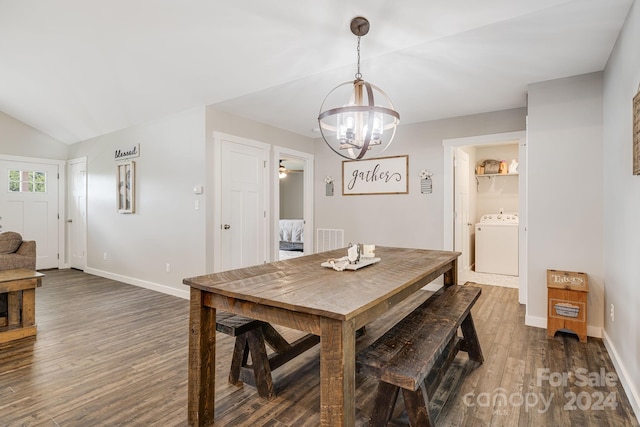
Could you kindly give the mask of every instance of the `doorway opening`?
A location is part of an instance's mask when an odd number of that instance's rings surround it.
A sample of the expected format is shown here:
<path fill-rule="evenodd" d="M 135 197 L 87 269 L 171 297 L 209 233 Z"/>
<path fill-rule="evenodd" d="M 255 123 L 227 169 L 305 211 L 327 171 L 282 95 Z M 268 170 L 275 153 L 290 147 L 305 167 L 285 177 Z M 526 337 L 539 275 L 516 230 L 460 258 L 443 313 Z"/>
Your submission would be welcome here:
<path fill-rule="evenodd" d="M 520 303 L 526 303 L 526 214 L 527 210 L 526 179 L 526 132 L 507 133 L 447 140 L 443 141 L 445 166 L 444 181 L 445 198 L 444 215 L 444 248 L 461 252 L 459 260 L 459 282 L 474 281 L 481 283 L 518 288 Z M 495 160 L 499 163 L 505 162 L 503 171 L 489 169 L 485 172 L 477 167 L 487 160 Z M 508 170 L 508 165 L 512 165 L 512 174 Z"/>
<path fill-rule="evenodd" d="M 273 189 L 274 187 L 273 208 L 274 228 L 272 234 L 273 238 L 272 251 L 272 260 L 285 260 L 307 254 L 313 253 L 313 155 L 281 147 L 274 147 L 273 158 L 273 164 L 278 165 L 278 169 L 274 176 Z"/>

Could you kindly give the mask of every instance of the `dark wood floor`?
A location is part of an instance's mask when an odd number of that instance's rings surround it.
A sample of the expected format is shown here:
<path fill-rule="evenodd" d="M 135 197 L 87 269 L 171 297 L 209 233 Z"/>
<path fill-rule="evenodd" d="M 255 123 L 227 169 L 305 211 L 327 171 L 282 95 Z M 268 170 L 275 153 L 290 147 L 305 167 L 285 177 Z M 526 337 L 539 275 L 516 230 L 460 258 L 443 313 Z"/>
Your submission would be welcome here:
<path fill-rule="evenodd" d="M 42 287 L 37 290 L 36 314 L 38 337 L 0 345 L 0 426 L 187 426 L 187 373 L 188 301 L 72 270 L 47 271 Z M 582 344 L 571 334 L 547 340 L 545 330 L 524 326 L 524 308 L 517 303 L 517 289 L 482 286 L 483 294 L 472 311 L 486 361 L 480 368 L 471 369 L 465 354 L 458 356 L 430 405 L 439 426 L 639 426 L 619 380 L 613 386 L 581 385 L 581 373 L 594 375 L 616 373 L 601 340 L 588 338 L 588 344 Z M 274 378 L 280 390 L 277 398 L 270 402 L 262 400 L 250 386 L 238 388 L 226 383 L 233 341 L 228 336 L 218 335 L 217 356 L 216 426 L 317 426 L 319 422 L 319 368 L 317 347 L 276 371 Z M 398 316 L 427 297 L 428 293 L 423 291 L 413 300 L 368 326 L 368 335 L 359 339 L 359 345 L 365 345 L 393 324 Z M 357 418 L 360 426 L 371 408 L 375 385 L 373 381 L 357 375 Z M 300 335 L 297 331 L 281 330 L 291 340 Z M 565 383 L 561 378 L 564 373 L 569 377 Z"/>

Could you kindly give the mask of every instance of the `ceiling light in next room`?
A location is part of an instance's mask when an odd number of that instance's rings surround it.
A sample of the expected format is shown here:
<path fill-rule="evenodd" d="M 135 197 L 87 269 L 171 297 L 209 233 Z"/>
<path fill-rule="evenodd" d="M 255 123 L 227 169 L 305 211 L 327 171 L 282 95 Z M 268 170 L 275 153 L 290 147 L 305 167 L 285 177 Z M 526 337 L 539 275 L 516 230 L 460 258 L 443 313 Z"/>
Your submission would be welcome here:
<path fill-rule="evenodd" d="M 283 161 L 280 161 L 279 166 L 279 178 L 281 179 L 286 177 L 287 175 L 286 171 L 287 171 L 282 162 Z"/>

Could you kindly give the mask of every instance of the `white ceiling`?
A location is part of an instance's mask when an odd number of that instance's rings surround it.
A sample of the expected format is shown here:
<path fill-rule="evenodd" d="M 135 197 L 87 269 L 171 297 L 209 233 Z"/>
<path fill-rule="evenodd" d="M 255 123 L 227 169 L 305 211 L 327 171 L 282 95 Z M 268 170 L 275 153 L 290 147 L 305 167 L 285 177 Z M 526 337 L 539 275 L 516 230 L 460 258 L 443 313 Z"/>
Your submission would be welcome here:
<path fill-rule="evenodd" d="M 0 110 L 60 141 L 70 144 L 204 104 L 307 136 L 316 137 L 317 117 L 324 96 L 337 84 L 354 79 L 356 56 L 356 37 L 348 30 L 351 18 L 360 14 L 371 21 L 371 32 L 362 39 L 362 77 L 382 88 L 392 99 L 403 124 L 525 106 L 527 84 L 535 82 L 603 70 L 632 0 L 408 0 L 395 2 L 380 0 L 273 0 L 179 0 L 0 0 Z"/>

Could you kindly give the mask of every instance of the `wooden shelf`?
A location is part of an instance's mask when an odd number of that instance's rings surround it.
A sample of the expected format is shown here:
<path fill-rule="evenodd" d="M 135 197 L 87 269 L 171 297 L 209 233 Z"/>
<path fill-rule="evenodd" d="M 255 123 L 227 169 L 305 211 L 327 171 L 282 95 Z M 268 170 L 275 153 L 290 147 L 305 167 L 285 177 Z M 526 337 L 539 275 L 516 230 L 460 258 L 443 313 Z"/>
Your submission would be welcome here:
<path fill-rule="evenodd" d="M 509 173 L 503 174 L 497 173 L 495 174 L 482 174 L 478 175 L 478 174 L 475 175 L 476 179 L 476 189 L 478 192 L 479 186 L 480 178 L 488 178 L 489 180 L 495 177 L 496 177 L 518 176 L 520 174 L 516 173 Z"/>
<path fill-rule="evenodd" d="M 477 175 L 476 173 L 476 178 L 486 177 L 490 178 L 496 176 L 517 176 L 520 174 L 516 173 L 498 174 L 500 173 L 496 174 L 487 174 Z"/>

